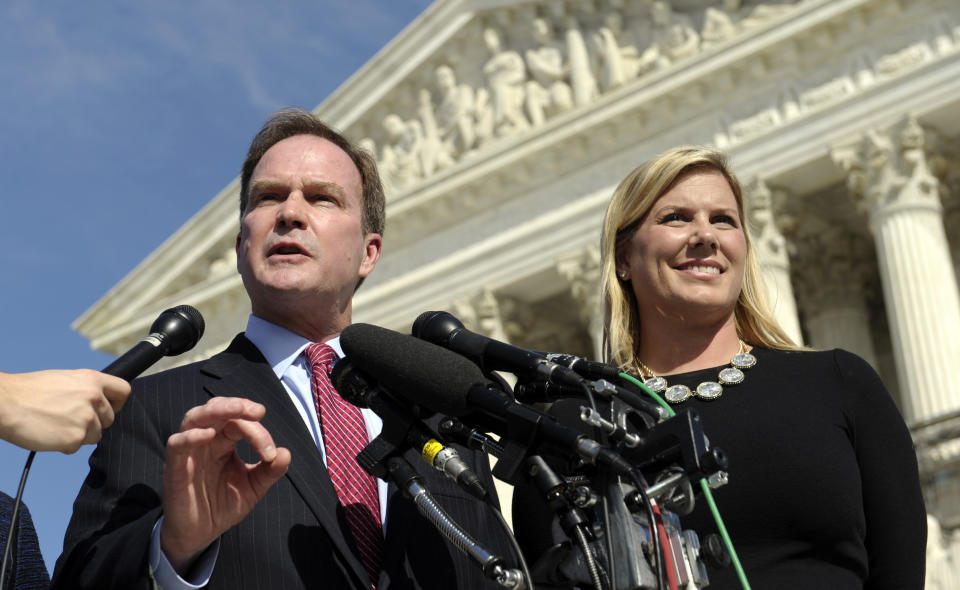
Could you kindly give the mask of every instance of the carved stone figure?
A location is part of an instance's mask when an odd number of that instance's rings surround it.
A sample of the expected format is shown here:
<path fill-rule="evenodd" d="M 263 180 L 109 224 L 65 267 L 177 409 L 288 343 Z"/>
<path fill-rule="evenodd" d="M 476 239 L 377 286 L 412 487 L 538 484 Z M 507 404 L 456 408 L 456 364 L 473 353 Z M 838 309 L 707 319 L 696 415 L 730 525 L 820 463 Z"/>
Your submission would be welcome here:
<path fill-rule="evenodd" d="M 532 79 L 526 84 L 526 110 L 531 122 L 535 126 L 541 125 L 545 119 L 558 113 L 566 111 L 573 107 L 573 96 L 570 86 L 565 82 L 569 71 L 564 62 L 563 48 L 554 37 L 550 25 L 546 20 L 537 18 L 532 22 L 533 37 L 539 46 L 526 51 L 525 56 L 528 69 Z"/>
<path fill-rule="evenodd" d="M 526 80 L 526 69 L 523 59 L 518 52 L 502 49 L 499 33 L 494 29 L 486 28 L 483 35 L 486 46 L 491 56 L 483 68 L 492 96 L 492 107 L 494 131 L 498 136 L 507 135 L 529 128 L 529 123 L 523 114 L 524 98 L 524 87 Z"/>
<path fill-rule="evenodd" d="M 475 101 L 473 88 L 466 84 L 458 84 L 453 69 L 446 65 L 440 65 L 435 72 L 435 80 L 440 93 L 436 111 L 436 121 L 438 133 L 444 149 L 452 158 L 457 159 L 470 150 L 474 148 L 476 140 L 475 123 Z"/>
<path fill-rule="evenodd" d="M 759 178 L 749 185 L 750 205 L 748 212 L 748 218 L 752 226 L 758 259 L 770 264 L 789 265 L 789 259 L 788 244 L 777 223 L 774 211 L 774 192 Z"/>
<path fill-rule="evenodd" d="M 387 133 L 391 143 L 384 145 L 381 157 L 380 164 L 398 188 L 405 188 L 411 185 L 424 176 L 419 156 L 423 138 L 423 132 L 420 123 L 415 120 L 403 121 L 397 114 L 390 114 L 383 119 L 383 128 Z"/>
<path fill-rule="evenodd" d="M 699 49 L 700 37 L 692 25 L 691 19 L 687 16 L 674 11 L 666 0 L 655 0 L 650 6 L 651 19 L 654 25 L 653 36 L 653 45 L 646 51 L 655 53 L 657 66 L 663 67 L 673 62 L 695 55 Z M 647 61 L 653 56 L 644 56 Z"/>
<path fill-rule="evenodd" d="M 600 89 L 604 92 L 622 85 L 637 76 L 640 68 L 640 55 L 637 47 L 628 31 L 624 31 L 623 18 L 618 11 L 614 10 L 606 15 L 603 26 L 598 29 L 594 39 L 597 49 Z"/>
<path fill-rule="evenodd" d="M 570 16 L 566 20 L 566 34 L 567 52 L 569 63 L 570 79 L 575 105 L 581 106 L 592 102 L 598 93 L 597 84 L 590 67 L 590 59 L 584 38 L 577 21 L 574 17 Z"/>
<path fill-rule="evenodd" d="M 419 100 L 419 106 L 418 110 L 421 120 L 423 132 L 423 137 L 419 152 L 422 170 L 425 177 L 432 175 L 436 171 L 448 167 L 454 163 L 452 156 L 445 147 L 441 139 L 436 120 L 434 116 L 432 98 L 428 89 L 421 89 L 418 96 Z"/>
<path fill-rule="evenodd" d="M 722 43 L 734 37 L 738 31 L 738 13 L 740 6 L 740 0 L 724 0 L 722 8 L 708 6 L 704 13 L 704 23 L 701 34 L 703 47 L 706 49 Z"/>

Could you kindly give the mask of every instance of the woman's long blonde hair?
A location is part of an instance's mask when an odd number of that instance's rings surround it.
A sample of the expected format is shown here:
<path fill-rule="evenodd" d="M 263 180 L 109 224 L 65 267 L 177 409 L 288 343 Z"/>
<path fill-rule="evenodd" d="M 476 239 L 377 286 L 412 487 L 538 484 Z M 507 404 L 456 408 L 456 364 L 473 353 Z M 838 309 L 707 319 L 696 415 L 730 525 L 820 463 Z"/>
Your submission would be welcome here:
<path fill-rule="evenodd" d="M 605 214 L 601 243 L 602 257 L 602 289 L 605 311 L 604 341 L 607 361 L 624 368 L 632 367 L 640 348 L 640 323 L 636 298 L 629 282 L 621 281 L 616 277 L 618 248 L 631 239 L 634 233 L 654 204 L 674 183 L 679 177 L 693 170 L 710 169 L 719 171 L 727 180 L 735 196 L 747 246 L 743 286 L 735 307 L 735 322 L 739 337 L 748 344 L 771 348 L 792 350 L 800 349 L 778 325 L 767 303 L 763 281 L 746 222 L 742 190 L 739 182 L 729 168 L 725 154 L 712 148 L 700 146 L 679 146 L 663 152 L 630 172 L 616 189 Z"/>

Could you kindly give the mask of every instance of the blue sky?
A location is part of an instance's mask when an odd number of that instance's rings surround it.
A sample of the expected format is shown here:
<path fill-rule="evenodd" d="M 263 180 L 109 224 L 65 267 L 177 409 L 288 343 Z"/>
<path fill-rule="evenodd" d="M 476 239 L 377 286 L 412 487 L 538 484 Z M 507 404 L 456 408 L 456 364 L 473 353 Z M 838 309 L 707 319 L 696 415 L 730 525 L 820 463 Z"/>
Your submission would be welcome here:
<path fill-rule="evenodd" d="M 0 4 L 4 33 L 0 38 L 0 176 L 3 188 L 0 240 L 0 319 L 4 328 L 0 371 L 17 372 L 50 368 L 103 368 L 113 359 L 95 351 L 68 326 L 237 175 L 249 141 L 269 113 L 290 104 L 312 109 L 428 6 L 429 0 L 284 0 L 257 2 L 248 0 L 136 1 L 8 0 Z M 27 483 L 25 499 L 36 522 L 46 564 L 51 571 L 60 551 L 73 500 L 85 475 L 91 446 L 73 455 L 39 453 Z M 0 440 L 0 489 L 13 496 L 28 453 Z"/>

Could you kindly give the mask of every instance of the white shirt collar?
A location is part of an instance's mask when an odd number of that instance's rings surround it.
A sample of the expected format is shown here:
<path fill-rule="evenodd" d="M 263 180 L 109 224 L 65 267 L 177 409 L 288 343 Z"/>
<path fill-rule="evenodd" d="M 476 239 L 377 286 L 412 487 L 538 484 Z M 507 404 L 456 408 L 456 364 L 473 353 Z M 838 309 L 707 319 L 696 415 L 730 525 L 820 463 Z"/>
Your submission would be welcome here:
<path fill-rule="evenodd" d="M 278 379 L 283 377 L 290 365 L 294 363 L 311 341 L 289 330 L 251 314 L 248 319 L 245 335 L 260 351 L 272 368 Z M 325 342 L 333 348 L 339 357 L 344 357 L 338 336 Z"/>

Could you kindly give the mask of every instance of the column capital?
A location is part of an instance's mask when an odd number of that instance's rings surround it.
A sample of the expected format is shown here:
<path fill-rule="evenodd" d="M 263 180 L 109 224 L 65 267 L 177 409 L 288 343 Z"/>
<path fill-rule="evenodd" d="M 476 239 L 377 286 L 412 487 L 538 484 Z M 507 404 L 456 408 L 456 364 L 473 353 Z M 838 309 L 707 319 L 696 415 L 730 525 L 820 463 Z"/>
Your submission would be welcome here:
<path fill-rule="evenodd" d="M 942 210 L 940 198 L 940 181 L 931 170 L 931 151 L 936 149 L 940 142 L 934 131 L 924 128 L 912 114 L 886 128 L 872 128 L 850 141 L 834 146 L 831 150 L 831 158 L 847 175 L 847 186 L 853 199 L 869 213 L 872 226 L 881 218 L 905 210 L 925 210 L 938 212 Z"/>
<path fill-rule="evenodd" d="M 601 274 L 601 257 L 599 245 L 593 243 L 578 250 L 556 257 L 556 271 L 568 282 L 571 294 L 582 310 L 592 310 L 599 306 Z"/>
<path fill-rule="evenodd" d="M 790 264 L 789 260 L 793 248 L 784 235 L 791 232 L 796 227 L 796 217 L 783 212 L 783 205 L 791 196 L 786 189 L 768 186 L 765 180 L 758 176 L 749 181 L 744 187 L 744 193 L 746 213 L 758 259 L 768 266 L 788 269 Z"/>

